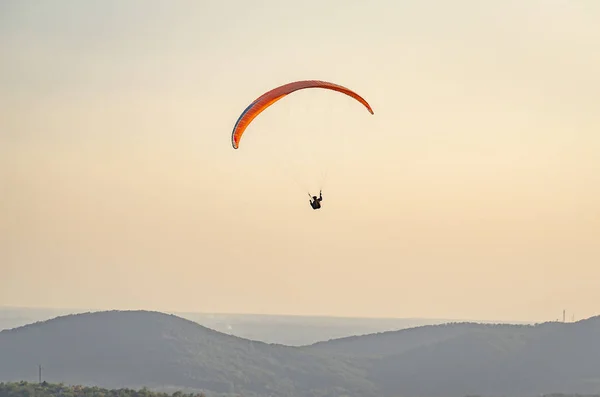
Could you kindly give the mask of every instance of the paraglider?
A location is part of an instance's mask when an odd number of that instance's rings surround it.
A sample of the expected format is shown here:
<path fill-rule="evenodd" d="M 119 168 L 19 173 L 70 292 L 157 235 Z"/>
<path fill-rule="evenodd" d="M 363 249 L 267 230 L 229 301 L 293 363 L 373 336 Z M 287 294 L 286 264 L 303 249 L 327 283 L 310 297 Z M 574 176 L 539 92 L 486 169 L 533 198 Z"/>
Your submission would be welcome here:
<path fill-rule="evenodd" d="M 363 105 L 368 110 L 370 114 L 375 114 L 368 102 L 355 92 L 343 86 L 334 83 L 318 80 L 305 80 L 288 83 L 275 88 L 261 95 L 246 107 L 237 120 L 234 126 L 231 136 L 231 142 L 234 149 L 238 149 L 243 135 L 249 125 L 259 114 L 284 97 L 296 91 L 309 88 L 320 88 L 335 91 L 346 95 L 354 99 Z M 322 194 L 320 191 L 319 197 L 308 195 L 311 197 L 310 204 L 314 210 L 321 208 Z"/>
<path fill-rule="evenodd" d="M 289 83 L 273 89 L 263 94 L 254 101 L 242 112 L 234 126 L 231 137 L 232 145 L 234 149 L 238 149 L 241 138 L 249 124 L 262 112 L 271 105 L 289 94 L 301 89 L 314 88 L 319 88 L 333 90 L 347 95 L 355 99 L 364 105 L 371 114 L 375 114 L 366 100 L 353 91 L 345 87 L 333 83 L 317 80 L 307 80 Z"/>

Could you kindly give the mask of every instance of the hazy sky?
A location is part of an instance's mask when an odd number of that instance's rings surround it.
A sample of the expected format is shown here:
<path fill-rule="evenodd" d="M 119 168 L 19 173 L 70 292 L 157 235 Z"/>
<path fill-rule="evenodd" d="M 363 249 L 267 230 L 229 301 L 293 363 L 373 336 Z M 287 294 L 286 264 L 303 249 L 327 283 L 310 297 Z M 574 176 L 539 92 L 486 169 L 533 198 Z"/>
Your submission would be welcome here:
<path fill-rule="evenodd" d="M 189 311 L 432 317 L 536 321 L 557 319 L 565 309 L 579 318 L 600 314 L 600 4 L 595 0 L 452 0 L 164 1 L 43 1 L 3 0 L 0 9 L 0 305 L 109 308 Z M 321 78 L 357 90 L 374 107 L 374 116 L 349 97 L 323 90 L 306 90 L 290 95 L 256 118 L 236 151 L 230 146 L 231 129 L 242 110 L 262 92 L 289 81 Z M 306 190 L 323 187 L 323 210 L 311 211 Z"/>

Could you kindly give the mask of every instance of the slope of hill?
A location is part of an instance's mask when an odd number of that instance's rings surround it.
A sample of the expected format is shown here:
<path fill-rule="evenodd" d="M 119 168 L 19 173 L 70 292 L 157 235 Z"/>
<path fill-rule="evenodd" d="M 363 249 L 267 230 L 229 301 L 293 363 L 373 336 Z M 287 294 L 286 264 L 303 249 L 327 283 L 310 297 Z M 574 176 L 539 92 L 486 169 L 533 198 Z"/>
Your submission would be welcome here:
<path fill-rule="evenodd" d="M 400 390 L 410 396 L 462 396 L 470 394 L 505 395 L 519 396 L 549 393 L 600 393 L 600 316 L 572 324 L 548 323 L 535 326 L 518 328 L 502 327 L 475 330 L 444 341 L 418 347 L 398 355 L 385 356 L 376 362 L 370 372 L 372 381 L 380 386 L 386 394 Z"/>
<path fill-rule="evenodd" d="M 574 323 L 546 323 L 533 326 L 458 324 L 419 327 L 414 329 L 335 340 L 304 347 L 291 347 L 252 341 L 214 331 L 179 317 L 153 312 L 101 312 L 68 316 L 7 331 L 0 332 L 0 380 L 36 380 L 38 363 L 44 365 L 45 380 L 112 387 L 148 387 L 159 389 L 205 390 L 210 391 L 248 396 L 300 396 L 463 397 L 468 394 L 515 396 L 531 396 L 546 393 L 600 393 L 600 316 Z"/>
<path fill-rule="evenodd" d="M 70 314 L 73 314 L 84 311 L 78 311 L 65 309 L 33 308 L 9 307 L 0 305 L 0 331 L 23 326 L 32 323 Z"/>
<path fill-rule="evenodd" d="M 35 379 L 38 362 L 45 367 L 45 379 L 49 381 L 98 385 L 109 387 L 159 387 L 172 386 L 225 393 L 241 393 L 245 395 L 317 395 L 346 387 L 351 395 L 374 395 L 374 389 L 355 366 L 350 366 L 339 360 L 317 354 L 300 351 L 296 348 L 251 341 L 220 333 L 175 316 L 152 312 L 119 312 L 115 311 L 65 316 L 11 330 L 0 332 L 0 380 Z"/>
<path fill-rule="evenodd" d="M 306 348 L 313 350 L 327 351 L 345 355 L 365 357 L 373 357 L 395 355 L 420 347 L 441 342 L 478 331 L 498 332 L 502 331 L 519 333 L 533 330 L 532 326 L 505 324 L 454 323 L 430 325 L 395 331 L 382 332 L 368 335 L 347 337 L 314 343 Z"/>
<path fill-rule="evenodd" d="M 470 394 L 519 395 L 559 392 L 567 393 L 576 390 L 581 393 L 600 393 L 600 316 L 574 323 L 547 323 L 536 325 L 518 325 L 461 323 L 427 326 L 393 332 L 386 332 L 359 337 L 352 337 L 313 344 L 310 348 L 349 356 L 379 358 L 373 361 L 369 379 L 382 388 L 383 393 L 388 394 L 401 390 L 411 396 L 462 396 Z"/>

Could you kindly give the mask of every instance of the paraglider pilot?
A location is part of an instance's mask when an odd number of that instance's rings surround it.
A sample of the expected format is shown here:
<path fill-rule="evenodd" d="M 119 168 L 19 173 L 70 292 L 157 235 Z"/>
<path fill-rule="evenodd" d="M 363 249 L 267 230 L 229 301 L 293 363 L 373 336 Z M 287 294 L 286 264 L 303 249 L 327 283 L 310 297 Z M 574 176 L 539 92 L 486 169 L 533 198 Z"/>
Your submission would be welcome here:
<path fill-rule="evenodd" d="M 312 199 L 309 201 L 311 206 L 314 210 L 319 209 L 321 208 L 322 194 L 321 190 L 318 199 L 317 196 L 312 196 Z"/>

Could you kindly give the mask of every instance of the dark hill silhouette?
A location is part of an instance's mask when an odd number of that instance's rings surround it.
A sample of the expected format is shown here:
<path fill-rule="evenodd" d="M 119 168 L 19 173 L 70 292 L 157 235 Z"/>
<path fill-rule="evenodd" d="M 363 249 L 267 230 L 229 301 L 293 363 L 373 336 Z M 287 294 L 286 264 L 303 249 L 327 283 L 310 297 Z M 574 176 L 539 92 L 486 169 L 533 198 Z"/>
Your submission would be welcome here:
<path fill-rule="evenodd" d="M 477 331 L 499 332 L 504 331 L 511 333 L 522 333 L 533 329 L 533 327 L 524 325 L 500 324 L 456 323 L 422 326 L 396 331 L 391 331 L 376 333 L 368 335 L 345 337 L 312 344 L 308 348 L 328 351 L 346 355 L 368 357 L 376 357 L 384 355 L 396 355 L 415 348 L 429 345 L 451 339 Z"/>
<path fill-rule="evenodd" d="M 172 315 L 138 311 L 134 312 L 106 312 L 66 316 L 0 333 L 0 380 L 36 380 L 38 363 L 45 365 L 45 380 L 115 387 L 177 388 L 237 393 L 247 396 L 300 396 L 463 397 L 468 394 L 516 396 L 529 396 L 556 392 L 597 394 L 600 390 L 600 317 L 572 323 L 547 323 L 531 326 L 456 324 L 433 326 L 334 340 L 305 347 L 292 347 L 256 342 L 224 334 Z"/>
<path fill-rule="evenodd" d="M 251 341 L 217 332 L 176 316 L 153 312 L 128 312 L 112 311 L 71 315 L 0 332 L 0 381 L 20 379 L 35 380 L 38 362 L 45 367 L 44 378 L 49 381 L 98 385 L 109 387 L 165 387 L 174 386 L 198 390 L 265 395 L 287 395 L 291 393 L 309 396 L 313 388 L 325 392 L 348 386 L 355 393 L 370 395 L 369 390 L 373 389 L 355 368 L 328 357 L 301 351 L 296 348 Z"/>
<path fill-rule="evenodd" d="M 384 393 L 400 390 L 410 396 L 462 396 L 470 394 L 507 395 L 528 395 L 559 392 L 596 393 L 600 392 L 600 317 L 596 317 L 573 324 L 547 323 L 535 326 L 514 328 L 501 326 L 475 330 L 444 341 L 416 348 L 399 355 L 386 356 L 377 361 L 372 369 L 371 380 L 383 388 Z"/>

